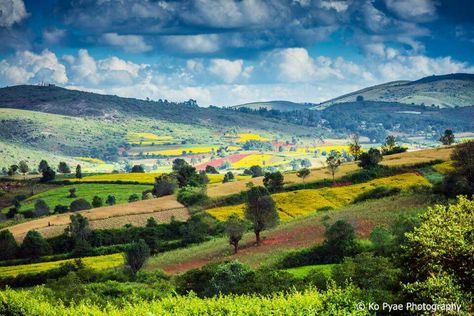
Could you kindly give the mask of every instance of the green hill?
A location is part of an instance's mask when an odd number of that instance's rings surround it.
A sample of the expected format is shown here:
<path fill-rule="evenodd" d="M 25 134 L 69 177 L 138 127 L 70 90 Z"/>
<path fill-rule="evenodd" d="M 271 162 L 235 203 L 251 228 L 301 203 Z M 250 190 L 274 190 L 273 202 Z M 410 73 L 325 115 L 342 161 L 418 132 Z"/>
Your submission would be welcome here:
<path fill-rule="evenodd" d="M 307 103 L 296 103 L 288 101 L 270 101 L 266 102 L 257 102 L 247 103 L 233 106 L 230 108 L 248 108 L 253 110 L 257 110 L 263 108 L 269 110 L 276 110 L 284 112 L 287 111 L 291 111 L 308 109 L 315 106 L 315 104 Z"/>
<path fill-rule="evenodd" d="M 370 87 L 360 90 L 329 100 L 318 105 L 316 108 L 321 109 L 336 104 L 356 101 L 360 95 L 365 101 L 376 101 L 393 102 L 431 106 L 432 105 L 443 107 L 469 106 L 474 105 L 474 74 L 449 74 L 451 75 L 433 76 L 427 77 L 414 81 L 396 81 Z"/>

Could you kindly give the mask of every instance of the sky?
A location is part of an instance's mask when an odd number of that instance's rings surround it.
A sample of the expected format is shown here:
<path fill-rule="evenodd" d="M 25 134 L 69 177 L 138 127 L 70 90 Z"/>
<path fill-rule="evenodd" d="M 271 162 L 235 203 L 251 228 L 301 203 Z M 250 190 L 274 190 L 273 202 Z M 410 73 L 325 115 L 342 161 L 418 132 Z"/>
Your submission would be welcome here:
<path fill-rule="evenodd" d="M 63 87 L 144 99 L 167 99 L 173 101 L 197 100 L 200 106 L 227 106 L 256 101 L 281 100 L 317 103 L 372 85 L 399 80 L 415 80 L 426 76 L 460 72 L 474 73 L 474 2 L 470 0 L 198 0 L 191 1 L 138 0 L 0 0 L 0 86 L 24 84 L 52 83 Z"/>

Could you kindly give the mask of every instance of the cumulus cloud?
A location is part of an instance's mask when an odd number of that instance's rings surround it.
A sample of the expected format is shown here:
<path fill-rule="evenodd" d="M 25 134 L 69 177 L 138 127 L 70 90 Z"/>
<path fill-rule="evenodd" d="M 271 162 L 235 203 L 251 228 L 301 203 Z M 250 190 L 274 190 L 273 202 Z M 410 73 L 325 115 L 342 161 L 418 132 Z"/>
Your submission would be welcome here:
<path fill-rule="evenodd" d="M 388 9 L 392 12 L 398 17 L 405 20 L 414 21 L 412 20 L 421 21 L 428 21 L 434 19 L 436 16 L 436 6 L 438 3 L 437 1 L 429 0 L 385 0 L 385 3 Z"/>
<path fill-rule="evenodd" d="M 178 53 L 212 53 L 218 51 L 219 47 L 219 39 L 218 35 L 214 34 L 208 34 L 204 35 L 179 35 L 167 36 L 163 37 L 164 46 Z"/>
<path fill-rule="evenodd" d="M 213 59 L 210 63 L 209 70 L 211 73 L 223 79 L 225 82 L 230 83 L 237 79 L 241 74 L 242 72 L 243 60 L 237 60 L 233 61 L 224 59 Z"/>
<path fill-rule="evenodd" d="M 41 81 L 54 82 L 52 83 L 65 84 L 68 80 L 68 79 L 64 65 L 60 63 L 54 53 L 46 49 L 39 54 L 36 54 L 30 51 L 17 52 L 14 57 L 9 60 L 3 60 L 0 64 L 0 72 L 5 81 L 4 84 L 14 84 L 37 83 Z"/>
<path fill-rule="evenodd" d="M 23 0 L 2 0 L 0 3 L 0 27 L 9 27 L 13 26 L 13 24 L 21 22 L 29 16 L 27 12 Z"/>
<path fill-rule="evenodd" d="M 102 35 L 101 39 L 102 39 L 103 43 L 113 46 L 119 47 L 126 52 L 135 53 L 141 53 L 148 52 L 152 50 L 152 46 L 147 44 L 142 36 L 136 35 L 120 35 L 116 33 L 107 33 Z"/>

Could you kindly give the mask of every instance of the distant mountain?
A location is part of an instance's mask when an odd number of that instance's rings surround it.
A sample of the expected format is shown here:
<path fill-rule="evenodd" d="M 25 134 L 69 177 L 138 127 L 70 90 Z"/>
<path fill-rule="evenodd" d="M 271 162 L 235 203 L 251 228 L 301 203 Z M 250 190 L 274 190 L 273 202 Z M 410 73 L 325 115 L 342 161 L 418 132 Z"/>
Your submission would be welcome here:
<path fill-rule="evenodd" d="M 373 101 L 396 102 L 406 104 L 413 104 L 430 106 L 433 105 L 443 107 L 461 107 L 474 105 L 474 74 L 457 73 L 459 74 L 453 74 L 427 77 L 414 81 L 399 81 L 373 86 L 338 97 L 319 104 L 315 109 L 322 109 L 335 104 L 358 101 L 356 100 L 361 97 L 366 101 Z"/>
<path fill-rule="evenodd" d="M 248 108 L 253 110 L 257 110 L 261 108 L 264 108 L 268 110 L 276 110 L 284 112 L 290 111 L 299 110 L 309 109 L 315 106 L 315 104 L 307 103 L 298 103 L 287 101 L 269 101 L 267 102 L 257 102 L 247 103 L 233 106 L 230 108 Z"/>

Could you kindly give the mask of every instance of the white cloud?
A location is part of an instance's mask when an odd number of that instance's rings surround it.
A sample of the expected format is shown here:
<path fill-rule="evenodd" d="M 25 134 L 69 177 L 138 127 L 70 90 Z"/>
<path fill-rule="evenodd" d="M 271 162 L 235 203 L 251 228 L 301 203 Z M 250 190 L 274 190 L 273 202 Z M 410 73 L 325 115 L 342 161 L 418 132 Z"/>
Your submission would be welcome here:
<path fill-rule="evenodd" d="M 349 5 L 347 1 L 335 1 L 329 0 L 331 1 L 322 1 L 321 3 L 321 7 L 327 9 L 333 9 L 337 12 L 340 13 L 340 12 L 344 12 L 348 9 Z"/>
<path fill-rule="evenodd" d="M 47 43 L 54 44 L 58 43 L 65 37 L 66 33 L 66 31 L 65 30 L 53 28 L 54 29 L 47 29 L 43 31 L 43 40 Z"/>
<path fill-rule="evenodd" d="M 213 59 L 210 63 L 209 70 L 211 73 L 219 77 L 229 84 L 238 78 L 242 71 L 243 61 L 239 60 L 232 61 L 224 59 Z"/>
<path fill-rule="evenodd" d="M 27 18 L 28 16 L 23 0 L 2 0 L 0 3 L 0 27 L 11 27 L 13 24 L 18 23 Z"/>
<path fill-rule="evenodd" d="M 207 34 L 205 35 L 182 35 L 164 36 L 163 41 L 165 45 L 165 49 L 168 46 L 179 53 L 211 53 L 215 52 L 219 50 L 219 37 L 215 34 Z"/>
<path fill-rule="evenodd" d="M 466 63 L 453 60 L 451 57 L 431 58 L 421 55 L 417 55 L 415 56 L 398 56 L 392 61 L 378 65 L 378 71 L 380 75 L 380 79 L 383 81 L 387 81 L 403 79 L 408 80 L 415 80 L 425 76 L 437 75 L 462 72 L 474 73 L 474 67 L 470 66 Z"/>
<path fill-rule="evenodd" d="M 147 44 L 142 36 L 136 35 L 120 35 L 116 33 L 107 33 L 103 34 L 101 38 L 103 42 L 109 45 L 119 47 L 126 52 L 135 53 L 141 53 L 148 52 L 152 50 L 152 46 Z"/>
<path fill-rule="evenodd" d="M 37 83 L 41 81 L 51 82 L 61 84 L 68 82 L 65 66 L 59 62 L 55 54 L 45 48 L 39 55 L 29 51 L 18 52 L 11 60 L 3 60 L 0 64 L 0 72 L 5 79 L 5 84 L 16 84 Z"/>
<path fill-rule="evenodd" d="M 437 2 L 430 0 L 385 0 L 385 3 L 388 9 L 395 13 L 399 18 L 408 20 L 413 21 L 414 19 L 418 21 L 427 21 L 433 19 L 436 15 L 436 8 Z"/>
<path fill-rule="evenodd" d="M 279 76 L 280 80 L 284 81 L 293 82 L 307 82 L 312 81 L 316 73 L 316 67 L 313 59 L 309 55 L 307 50 L 303 48 L 289 48 L 280 51 L 276 53 L 278 60 L 279 66 Z"/>

